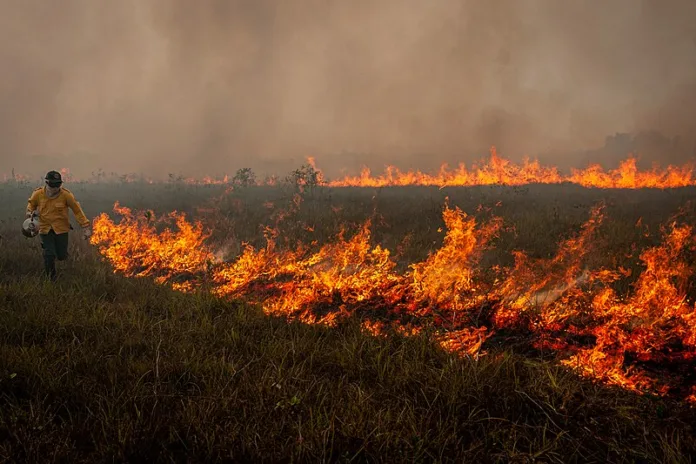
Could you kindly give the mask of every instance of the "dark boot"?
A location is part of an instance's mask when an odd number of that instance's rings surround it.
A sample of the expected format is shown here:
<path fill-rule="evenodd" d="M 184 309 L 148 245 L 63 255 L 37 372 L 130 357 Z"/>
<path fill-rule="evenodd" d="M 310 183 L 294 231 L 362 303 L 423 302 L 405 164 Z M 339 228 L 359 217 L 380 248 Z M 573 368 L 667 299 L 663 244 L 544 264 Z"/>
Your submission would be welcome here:
<path fill-rule="evenodd" d="M 57 275 L 55 263 L 56 257 L 51 255 L 47 255 L 49 256 L 44 256 L 45 268 L 45 272 L 47 276 L 51 281 L 55 282 L 57 279 Z"/>

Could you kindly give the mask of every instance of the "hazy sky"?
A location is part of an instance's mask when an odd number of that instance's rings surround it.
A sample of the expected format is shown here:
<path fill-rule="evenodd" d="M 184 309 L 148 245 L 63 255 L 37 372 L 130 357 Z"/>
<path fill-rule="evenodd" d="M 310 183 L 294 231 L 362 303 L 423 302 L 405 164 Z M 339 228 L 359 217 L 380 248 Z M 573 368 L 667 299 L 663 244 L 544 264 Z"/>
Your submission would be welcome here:
<path fill-rule="evenodd" d="M 247 166 L 283 173 L 313 155 L 326 170 L 355 169 L 360 163 L 403 162 L 404 167 L 430 167 L 434 163 L 478 160 L 492 144 L 510 158 L 602 146 L 606 135 L 648 129 L 694 138 L 696 129 L 696 0 L 276 0 L 0 0 L 0 171 L 65 167 L 81 173 L 100 168 L 125 172 L 216 174 Z"/>

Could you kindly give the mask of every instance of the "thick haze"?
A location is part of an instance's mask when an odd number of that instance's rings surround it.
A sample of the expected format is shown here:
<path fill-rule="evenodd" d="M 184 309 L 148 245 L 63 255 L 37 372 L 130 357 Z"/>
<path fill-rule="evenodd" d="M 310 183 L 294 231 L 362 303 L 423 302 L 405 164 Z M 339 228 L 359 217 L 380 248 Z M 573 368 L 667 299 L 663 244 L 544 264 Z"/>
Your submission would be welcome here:
<path fill-rule="evenodd" d="M 125 0 L 0 0 L 0 174 L 13 168 L 23 172 L 66 167 L 79 174 L 99 170 L 165 175 L 172 172 L 194 175 L 232 173 L 243 166 L 283 174 L 313 155 L 326 173 L 355 172 L 362 163 L 378 169 L 386 162 L 409 168 L 431 169 L 443 161 L 468 163 L 485 156 L 491 144 L 513 160 L 528 154 L 563 165 L 586 163 L 587 151 L 605 146 L 607 135 L 653 130 L 664 140 L 651 159 L 673 163 L 694 155 L 696 123 L 696 0 L 659 0 L 562 1 L 552 0 Z"/>

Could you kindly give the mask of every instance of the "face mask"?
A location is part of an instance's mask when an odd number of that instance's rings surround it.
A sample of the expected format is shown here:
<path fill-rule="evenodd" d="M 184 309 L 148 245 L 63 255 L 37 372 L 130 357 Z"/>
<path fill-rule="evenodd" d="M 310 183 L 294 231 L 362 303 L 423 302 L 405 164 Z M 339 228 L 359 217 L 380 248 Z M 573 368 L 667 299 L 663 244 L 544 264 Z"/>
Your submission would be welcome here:
<path fill-rule="evenodd" d="M 60 185 L 56 186 L 55 187 L 48 184 L 47 185 L 47 192 L 50 196 L 54 196 L 58 194 L 60 190 Z"/>

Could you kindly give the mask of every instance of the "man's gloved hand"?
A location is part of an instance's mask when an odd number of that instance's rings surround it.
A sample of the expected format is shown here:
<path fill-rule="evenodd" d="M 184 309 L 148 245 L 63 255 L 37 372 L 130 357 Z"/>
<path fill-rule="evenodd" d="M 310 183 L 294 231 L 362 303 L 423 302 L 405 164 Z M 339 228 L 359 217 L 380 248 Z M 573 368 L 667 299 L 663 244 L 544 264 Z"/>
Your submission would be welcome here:
<path fill-rule="evenodd" d="M 26 219 L 32 219 L 38 216 L 38 212 L 37 211 L 33 211 L 31 212 L 27 212 L 25 216 Z M 33 232 L 36 230 L 36 226 L 32 220 L 29 225 L 28 227 L 29 231 Z"/>
<path fill-rule="evenodd" d="M 92 231 L 90 227 L 87 227 L 83 229 L 83 236 L 85 240 L 89 239 L 91 237 L 92 233 Z"/>

